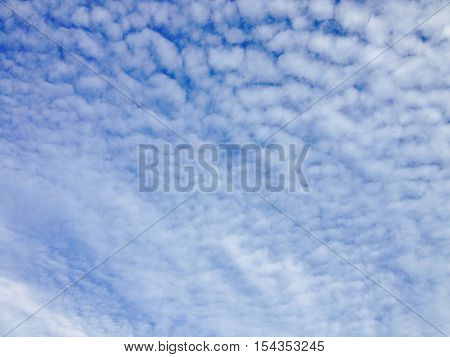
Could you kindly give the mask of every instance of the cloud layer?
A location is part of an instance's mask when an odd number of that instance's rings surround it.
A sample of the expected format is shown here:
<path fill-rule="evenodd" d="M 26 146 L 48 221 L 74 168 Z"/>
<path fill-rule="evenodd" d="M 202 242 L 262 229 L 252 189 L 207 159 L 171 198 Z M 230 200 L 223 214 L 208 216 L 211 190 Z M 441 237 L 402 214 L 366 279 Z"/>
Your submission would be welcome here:
<path fill-rule="evenodd" d="M 9 1 L 5 3 L 56 42 L 59 46 L 0 3 L 0 198 L 0 331 L 6 332 L 91 267 L 184 199 L 183 194 L 137 193 L 136 156 L 137 144 L 182 142 L 179 137 L 155 120 L 139 103 L 193 143 L 258 142 L 268 136 L 443 5 L 438 1 L 276 1 L 187 1 L 169 2 Z M 255 336 L 274 335 L 386 336 L 437 335 L 441 333 L 326 249 L 256 195 L 219 193 L 194 196 L 115 257 L 14 331 L 13 335 Z M 450 7 L 446 7 L 269 140 L 274 143 L 308 143 L 312 146 L 303 170 L 313 192 L 306 194 L 266 194 L 269 199 L 441 329 L 450 332 L 449 239 L 450 203 L 450 97 L 449 93 Z M 82 65 L 70 52 L 90 67 Z"/>

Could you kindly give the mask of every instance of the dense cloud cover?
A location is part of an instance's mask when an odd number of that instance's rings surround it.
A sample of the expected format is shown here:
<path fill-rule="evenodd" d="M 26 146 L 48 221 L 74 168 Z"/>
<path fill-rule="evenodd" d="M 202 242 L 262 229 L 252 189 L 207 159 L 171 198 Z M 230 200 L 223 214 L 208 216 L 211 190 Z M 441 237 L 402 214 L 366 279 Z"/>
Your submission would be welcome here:
<path fill-rule="evenodd" d="M 113 1 L 4 1 L 49 38 L 0 3 L 0 244 L 0 331 L 4 333 L 130 238 L 187 197 L 181 193 L 137 193 L 136 146 L 142 143 L 182 142 L 181 138 L 160 123 L 155 116 L 193 143 L 260 142 L 441 7 L 442 1 L 203 1 L 153 2 Z M 208 335 L 441 335 L 439 331 L 305 233 L 258 196 L 237 192 L 195 195 L 132 244 L 14 331 L 12 335 Z M 312 146 L 303 170 L 312 191 L 307 194 L 265 194 L 270 200 L 443 331 L 450 332 L 450 241 L 450 97 L 449 93 L 450 9 L 448 5 L 270 139 L 269 143 L 307 143 Z"/>

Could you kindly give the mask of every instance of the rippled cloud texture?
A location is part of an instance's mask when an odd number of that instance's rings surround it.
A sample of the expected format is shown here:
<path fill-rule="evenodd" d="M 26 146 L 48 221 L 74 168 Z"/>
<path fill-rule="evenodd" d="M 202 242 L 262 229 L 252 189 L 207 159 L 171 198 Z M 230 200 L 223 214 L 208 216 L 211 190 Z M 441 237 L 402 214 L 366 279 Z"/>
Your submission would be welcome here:
<path fill-rule="evenodd" d="M 8 1 L 4 2 L 58 43 L 59 47 L 0 3 L 0 332 L 6 332 L 111 252 L 187 197 L 178 193 L 138 193 L 137 188 L 137 144 L 183 141 L 156 120 L 149 112 L 136 106 L 123 93 L 149 109 L 192 143 L 258 143 L 443 5 L 442 1 L 180 1 L 176 2 L 90 1 L 43 1 Z M 439 331 L 318 243 L 257 195 L 238 193 L 197 194 L 109 261 L 15 330 L 11 335 L 148 335 L 152 336 L 343 335 L 440 335 Z M 269 140 L 273 143 L 306 143 L 312 146 L 303 168 L 311 193 L 265 195 L 274 203 L 442 330 L 450 332 L 450 243 L 450 97 L 449 93 L 450 5 L 416 29 L 380 57 Z M 82 66 L 67 50 L 91 67 Z"/>

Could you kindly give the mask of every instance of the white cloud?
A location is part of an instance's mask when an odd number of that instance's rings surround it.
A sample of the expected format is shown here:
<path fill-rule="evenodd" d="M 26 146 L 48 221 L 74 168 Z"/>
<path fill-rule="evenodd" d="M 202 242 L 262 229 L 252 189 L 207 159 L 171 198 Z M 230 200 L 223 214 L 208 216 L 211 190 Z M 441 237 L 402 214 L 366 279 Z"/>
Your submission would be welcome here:
<path fill-rule="evenodd" d="M 333 14 L 334 10 L 333 2 L 330 0 L 313 0 L 308 2 L 308 8 L 311 13 L 315 18 L 320 19 L 329 19 L 333 18 Z"/>
<path fill-rule="evenodd" d="M 343 1 L 337 6 L 336 15 L 337 20 L 347 29 L 351 31 L 363 31 L 365 27 L 370 19 L 371 15 L 371 9 L 358 4 L 357 2 L 351 1 Z"/>
<path fill-rule="evenodd" d="M 244 58 L 244 52 L 242 48 L 238 47 L 233 47 L 229 49 L 227 48 L 211 48 L 209 51 L 209 62 L 212 67 L 220 71 L 237 70 L 240 66 Z"/>

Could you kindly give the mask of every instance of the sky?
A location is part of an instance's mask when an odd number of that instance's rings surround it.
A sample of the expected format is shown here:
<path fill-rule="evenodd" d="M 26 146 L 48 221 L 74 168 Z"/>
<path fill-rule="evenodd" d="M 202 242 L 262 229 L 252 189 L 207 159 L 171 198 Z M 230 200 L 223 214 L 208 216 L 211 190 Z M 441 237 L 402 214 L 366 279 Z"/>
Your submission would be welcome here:
<path fill-rule="evenodd" d="M 120 246 L 186 199 L 180 206 L 121 251 L 10 333 L 14 336 L 438 336 L 450 332 L 450 94 L 450 7 L 442 1 L 286 1 L 37 1 L 31 2 L 0 0 L 0 331 L 3 335 Z M 137 148 L 138 144 L 215 143 L 258 143 L 298 114 L 303 113 L 267 141 L 283 145 L 307 143 L 311 147 L 303 166 L 311 193 L 263 193 L 279 210 L 257 195 L 240 192 L 198 193 L 186 200 L 188 193 L 137 192 Z M 301 229 L 294 221 L 319 238 L 326 246 Z M 330 247 L 355 266 L 350 265 L 326 247 Z"/>

